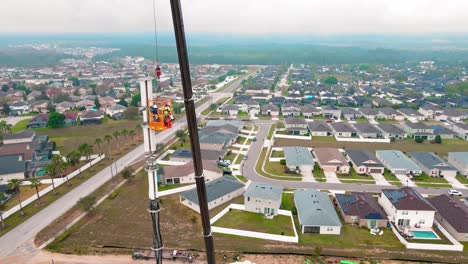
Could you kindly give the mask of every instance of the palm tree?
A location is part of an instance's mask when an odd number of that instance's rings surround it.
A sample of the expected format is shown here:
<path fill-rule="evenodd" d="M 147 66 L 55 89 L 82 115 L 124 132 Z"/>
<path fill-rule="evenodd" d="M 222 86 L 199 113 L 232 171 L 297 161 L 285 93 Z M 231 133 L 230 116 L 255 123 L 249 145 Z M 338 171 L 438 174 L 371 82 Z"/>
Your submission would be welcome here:
<path fill-rule="evenodd" d="M 68 162 L 63 161 L 63 158 L 59 164 L 60 172 L 61 172 L 61 176 L 63 179 L 63 174 L 70 165 Z M 68 174 L 65 174 L 65 175 L 67 186 L 71 186 L 71 182 L 70 184 Z"/>
<path fill-rule="evenodd" d="M 37 178 L 31 178 L 30 180 L 31 186 L 30 184 L 30 188 L 35 188 L 38 199 L 38 203 L 40 206 L 41 202 L 39 192 L 39 191 L 38 187 L 42 185 L 41 181 Z"/>
<path fill-rule="evenodd" d="M 124 135 L 124 140 L 125 138 L 124 142 L 124 146 L 126 145 L 127 141 L 128 130 L 127 129 L 123 129 L 120 133 L 123 137 Z"/>
<path fill-rule="evenodd" d="M 117 149 L 119 153 L 120 151 L 119 140 L 120 132 L 118 131 L 114 131 L 113 136 L 115 140 L 116 138 L 117 145 Z"/>
<path fill-rule="evenodd" d="M 57 193 L 54 181 L 54 178 L 58 175 L 56 167 L 51 163 L 49 163 L 46 167 L 46 174 L 50 176 L 51 178 L 52 185 L 54 193 L 55 194 L 57 195 L 59 193 Z"/>
<path fill-rule="evenodd" d="M 136 135 L 134 130 L 130 130 L 129 129 L 128 134 L 132 139 L 133 141 L 135 136 Z"/>
<path fill-rule="evenodd" d="M 135 128 L 137 133 L 139 136 L 140 137 L 141 137 L 143 128 L 141 124 L 137 124 Z"/>
<path fill-rule="evenodd" d="M 97 138 L 95 139 L 95 143 L 98 147 L 98 150 L 100 156 L 102 154 L 101 150 L 101 146 L 102 142 L 103 142 L 101 138 Z"/>
<path fill-rule="evenodd" d="M 90 158 L 91 153 L 92 155 L 93 150 L 92 146 L 86 143 L 82 143 L 79 147 L 78 150 L 81 154 L 81 155 L 85 156 L 88 161 Z"/>
<path fill-rule="evenodd" d="M 112 136 L 108 134 L 104 136 L 104 141 L 106 141 L 108 145 L 108 150 L 109 158 L 111 158 L 110 142 L 112 140 Z"/>
<path fill-rule="evenodd" d="M 20 207 L 20 215 L 23 216 L 24 214 L 20 197 L 20 186 L 24 183 L 18 179 L 12 179 L 8 181 L 8 182 L 10 189 L 14 190 L 16 193 Z"/>

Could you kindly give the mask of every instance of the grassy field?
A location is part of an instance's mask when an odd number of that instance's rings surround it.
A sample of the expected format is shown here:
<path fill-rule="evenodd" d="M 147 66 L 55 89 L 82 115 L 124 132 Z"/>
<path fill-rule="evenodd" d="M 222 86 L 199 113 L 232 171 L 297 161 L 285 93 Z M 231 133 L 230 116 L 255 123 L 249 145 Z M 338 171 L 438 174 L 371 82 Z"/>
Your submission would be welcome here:
<path fill-rule="evenodd" d="M 268 140 L 271 140 L 274 132 L 276 128 L 276 125 L 272 125 L 269 130 L 267 137 Z"/>
<path fill-rule="evenodd" d="M 389 171 L 389 170 L 385 168 L 384 171 L 384 175 L 383 173 L 384 178 L 388 181 L 398 181 L 400 180 Z"/>
<path fill-rule="evenodd" d="M 468 177 L 461 175 L 457 175 L 456 178 L 460 183 L 464 184 L 468 184 Z"/>
<path fill-rule="evenodd" d="M 283 158 L 284 156 L 284 151 L 278 151 L 272 150 L 271 155 L 272 158 Z"/>
<path fill-rule="evenodd" d="M 21 131 L 25 129 L 26 129 L 27 125 L 31 119 L 26 119 L 21 121 L 20 121 L 12 127 L 12 129 L 11 133 L 16 133 Z"/>
<path fill-rule="evenodd" d="M 130 254 L 132 247 L 150 247 L 152 243 L 150 218 L 147 211 L 147 182 L 145 177 L 137 176 L 132 184 L 125 184 L 120 194 L 112 200 L 108 199 L 98 206 L 93 214 L 86 217 L 68 231 L 60 242 L 54 244 L 51 250 L 58 252 L 72 254 Z M 300 234 L 300 244 L 295 244 L 218 234 L 213 235 L 216 248 L 220 255 L 230 252 L 250 252 L 311 254 L 316 246 L 320 246 L 323 254 L 345 257 L 376 258 L 417 259 L 421 261 L 463 263 L 468 262 L 468 251 L 454 253 L 452 252 L 407 250 L 399 243 L 390 230 L 385 228 L 383 236 L 371 236 L 367 229 L 352 227 L 345 225 L 342 229 L 342 235 L 328 235 Z M 161 229 L 164 242 L 166 248 L 204 250 L 199 214 L 180 204 L 178 194 L 161 198 Z M 228 205 L 224 204 L 210 211 L 211 217 Z M 243 204 L 243 197 L 238 197 L 231 202 Z M 296 226 L 299 227 L 297 217 L 294 217 Z M 289 200 L 293 196 L 288 194 Z"/>
<path fill-rule="evenodd" d="M 417 176 L 413 176 L 412 180 L 416 183 L 449 183 L 444 178 L 432 177 L 431 177 L 424 173 L 420 174 L 422 175 Z"/>
<path fill-rule="evenodd" d="M 285 139 L 277 138 L 274 145 L 275 147 L 292 146 L 317 147 L 330 147 L 335 148 L 358 149 L 367 149 L 372 151 L 379 150 L 392 150 L 390 149 L 400 150 L 405 152 L 412 151 L 418 151 L 435 152 L 442 156 L 448 156 L 447 152 L 465 151 L 468 147 L 468 141 L 456 140 L 457 144 L 443 142 L 443 144 L 431 144 L 427 142 L 418 144 L 413 141 L 404 141 L 388 143 L 371 143 L 373 144 L 354 142 L 328 142 L 314 141 L 316 140 L 309 141 L 294 139 Z"/>
<path fill-rule="evenodd" d="M 280 162 L 272 162 L 268 161 L 268 156 L 266 156 L 264 168 L 265 172 L 270 174 L 282 176 L 301 177 L 301 175 L 296 173 L 287 173 L 286 170 L 286 166 L 281 164 Z M 259 159 L 259 161 L 263 161 L 261 160 Z"/>
<path fill-rule="evenodd" d="M 282 196 L 281 209 L 282 209 L 286 210 L 291 211 L 294 213 L 295 210 L 296 212 L 294 201 L 294 194 L 292 193 L 283 193 Z"/>
<path fill-rule="evenodd" d="M 262 168 L 263 160 L 264 162 L 267 152 L 267 148 L 263 148 L 256 163 L 255 168 L 256 172 L 261 175 L 268 178 L 285 180 L 300 181 L 301 181 L 301 177 L 296 177 L 298 176 L 290 175 L 293 177 L 286 178 L 280 177 L 276 177 L 271 175 L 264 172 Z M 290 176 L 289 173 L 288 176 Z M 278 163 L 280 166 L 279 162 Z"/>
<path fill-rule="evenodd" d="M 347 183 L 362 184 L 375 184 L 375 181 L 373 180 L 351 180 L 345 179 L 341 179 L 339 180 L 343 183 Z"/>
<path fill-rule="evenodd" d="M 235 163 L 236 164 L 241 164 L 242 161 L 244 157 L 244 155 L 240 154 L 239 155 L 236 160 Z"/>
<path fill-rule="evenodd" d="M 56 142 L 58 150 L 65 154 L 77 149 L 80 144 L 85 143 L 92 144 L 93 146 L 96 138 L 102 138 L 107 134 L 111 135 L 115 131 L 122 131 L 123 129 L 132 130 L 138 135 L 141 131 L 136 131 L 136 125 L 142 122 L 138 120 L 121 120 L 117 121 L 110 119 L 105 119 L 104 123 L 99 125 L 75 126 L 56 129 L 40 130 L 36 130 L 36 134 L 40 135 L 44 134 L 49 136 L 50 139 Z M 102 150 L 107 149 L 107 144 L 105 141 L 102 145 Z M 126 142 L 122 136 L 119 142 Z M 97 152 L 97 145 L 93 151 Z M 114 149 L 117 144 L 113 144 Z"/>
<path fill-rule="evenodd" d="M 416 182 L 416 185 L 421 187 L 425 187 L 442 188 L 450 188 L 453 187 L 449 184 L 438 184 L 428 183 L 420 182 Z"/>
<path fill-rule="evenodd" d="M 20 198 L 22 202 L 32 196 L 37 196 L 35 188 L 31 188 L 30 186 L 21 186 L 20 189 Z M 14 196 L 4 204 L 5 206 L 5 210 L 3 211 L 6 211 L 19 204 L 17 196 Z M 39 191 L 39 192 L 44 189 L 51 185 L 47 184 L 42 184 L 42 185 L 38 187 Z"/>
<path fill-rule="evenodd" d="M 326 182 L 326 178 L 323 171 L 319 166 L 320 165 L 316 164 L 314 166 L 313 174 L 316 181 L 321 182 Z"/>
<path fill-rule="evenodd" d="M 336 138 L 332 136 L 312 136 L 312 141 L 330 142 L 336 142 Z"/>
<path fill-rule="evenodd" d="M 256 213 L 243 211 L 239 210 L 231 210 L 212 225 L 221 227 L 238 229 L 272 234 L 281 235 L 294 236 L 293 228 L 290 217 L 281 215 L 277 215 L 272 219 L 266 219 L 263 214 Z"/>

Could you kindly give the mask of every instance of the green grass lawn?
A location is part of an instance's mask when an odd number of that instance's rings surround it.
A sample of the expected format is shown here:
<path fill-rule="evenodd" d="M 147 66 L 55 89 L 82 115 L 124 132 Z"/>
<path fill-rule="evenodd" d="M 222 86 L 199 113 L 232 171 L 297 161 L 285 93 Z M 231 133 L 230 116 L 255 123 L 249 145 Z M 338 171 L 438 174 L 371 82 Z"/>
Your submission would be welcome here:
<path fill-rule="evenodd" d="M 468 184 L 468 177 L 458 174 L 456 177 L 456 178 L 460 183 L 464 184 Z"/>
<path fill-rule="evenodd" d="M 223 158 L 226 160 L 230 160 L 231 162 L 232 163 L 233 163 L 235 158 L 237 154 L 236 154 L 231 151 L 229 154 L 230 155 L 228 155 Z"/>
<path fill-rule="evenodd" d="M 262 166 L 263 162 L 267 156 L 267 148 L 263 148 L 256 163 L 255 168 L 256 172 L 261 175 L 268 178 L 286 180 L 297 181 L 301 181 L 302 179 L 301 177 L 297 177 L 301 175 L 294 174 L 296 175 L 290 174 L 285 175 L 283 176 L 287 176 L 290 178 L 276 177 L 274 176 L 266 173 L 262 170 Z M 276 163 L 279 165 L 283 166 L 285 165 L 282 165 L 278 162 Z M 265 162 L 265 167 L 266 169 L 267 165 Z M 273 162 L 269 163 L 272 164 Z"/>
<path fill-rule="evenodd" d="M 234 176 L 236 177 L 240 180 L 245 183 L 248 182 L 248 179 L 241 175 L 236 175 L 238 176 Z"/>
<path fill-rule="evenodd" d="M 283 158 L 284 156 L 284 151 L 278 151 L 272 150 L 271 155 L 272 158 Z"/>
<path fill-rule="evenodd" d="M 283 193 L 282 196 L 281 209 L 291 211 L 294 213 L 295 210 L 294 195 L 293 193 Z"/>
<path fill-rule="evenodd" d="M 359 123 L 364 123 L 368 122 L 366 118 L 362 117 L 360 118 L 358 118 L 353 121 L 355 121 Z"/>
<path fill-rule="evenodd" d="M 10 132 L 15 133 L 16 133 L 21 131 L 25 129 L 26 129 L 27 125 L 31 119 L 26 119 L 21 121 L 20 121 L 17 123 L 12 127 L 12 131 Z"/>
<path fill-rule="evenodd" d="M 241 163 L 243 159 L 244 155 L 240 154 L 239 155 L 236 160 L 235 163 L 236 164 L 241 164 Z"/>
<path fill-rule="evenodd" d="M 271 140 L 274 132 L 276 128 L 276 125 L 272 125 L 269 130 L 267 137 L 268 140 Z"/>
<path fill-rule="evenodd" d="M 314 166 L 313 174 L 316 181 L 321 182 L 326 182 L 326 178 L 323 171 L 319 166 L 320 165 L 316 164 Z"/>
<path fill-rule="evenodd" d="M 331 142 L 336 142 L 336 141 L 335 137 L 331 136 L 312 136 L 312 141 L 316 141 Z"/>
<path fill-rule="evenodd" d="M 374 180 L 370 181 L 358 180 L 351 180 L 345 179 L 341 179 L 339 180 L 343 183 L 348 183 L 363 184 L 375 184 L 375 181 Z"/>
<path fill-rule="evenodd" d="M 412 180 L 416 183 L 448 183 L 446 179 L 442 178 L 435 177 L 431 177 L 424 173 L 420 174 L 422 175 L 417 176 L 413 176 Z"/>
<path fill-rule="evenodd" d="M 388 181 L 391 185 L 398 186 L 402 186 L 403 184 L 399 181 Z"/>
<path fill-rule="evenodd" d="M 245 144 L 244 143 L 247 139 L 248 138 L 244 137 L 241 136 L 237 138 L 237 143 L 241 144 Z"/>
<path fill-rule="evenodd" d="M 169 161 L 172 155 L 172 153 L 171 155 L 170 153 L 166 155 L 162 160 Z"/>
<path fill-rule="evenodd" d="M 167 185 L 158 185 L 158 191 L 162 191 L 169 190 L 189 185 L 191 184 L 169 184 Z"/>
<path fill-rule="evenodd" d="M 389 170 L 385 168 L 384 171 L 384 175 L 383 173 L 384 178 L 388 181 L 398 181 L 400 180 L 389 171 Z"/>
<path fill-rule="evenodd" d="M 370 176 L 366 175 L 361 175 L 357 174 L 354 168 L 352 166 L 350 169 L 350 173 L 348 174 L 337 174 L 337 177 L 341 179 L 346 179 L 363 180 L 372 180 L 374 179 Z"/>
<path fill-rule="evenodd" d="M 419 182 L 415 182 L 417 186 L 423 187 L 427 187 L 442 188 L 450 188 L 453 187 L 449 184 L 440 184 L 439 182 L 439 184 Z"/>
<path fill-rule="evenodd" d="M 279 235 L 294 236 L 293 228 L 290 217 L 281 215 L 277 215 L 272 219 L 266 219 L 263 214 L 243 211 L 239 210 L 231 210 L 212 225 L 214 226 L 237 229 L 266 233 Z"/>

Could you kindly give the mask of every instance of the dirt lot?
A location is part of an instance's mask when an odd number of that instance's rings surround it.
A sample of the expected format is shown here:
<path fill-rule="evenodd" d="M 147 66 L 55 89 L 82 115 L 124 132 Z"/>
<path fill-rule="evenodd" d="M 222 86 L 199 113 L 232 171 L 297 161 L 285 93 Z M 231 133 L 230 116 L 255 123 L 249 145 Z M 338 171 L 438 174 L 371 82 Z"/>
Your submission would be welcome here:
<path fill-rule="evenodd" d="M 146 182 L 145 177 L 137 177 L 132 184 L 126 184 L 120 194 L 112 200 L 107 200 L 100 205 L 92 216 L 87 217 L 72 228 L 62 241 L 48 247 L 53 251 L 69 254 L 122 254 L 128 256 L 134 247 L 151 247 L 151 228 L 150 219 L 147 211 Z M 293 253 L 310 254 L 314 251 L 317 245 L 322 246 L 322 254 L 351 257 L 377 257 L 381 259 L 387 258 L 422 259 L 434 261 L 457 263 L 467 262 L 468 258 L 468 251 L 461 253 L 454 254 L 450 252 L 435 252 L 407 250 L 400 247 L 383 246 L 369 244 L 364 252 L 361 247 L 344 247 L 332 243 L 322 245 L 312 241 L 296 244 L 254 239 L 227 235 L 214 234 L 216 250 L 218 254 L 226 254 L 230 256 L 241 253 L 266 253 L 271 252 L 289 254 Z M 204 246 L 199 215 L 179 203 L 179 198 L 176 194 L 162 198 L 161 227 L 165 248 L 172 248 L 198 250 L 203 250 Z M 209 213 L 213 216 L 227 205 L 225 203 Z M 238 197 L 234 202 L 242 202 L 242 197 Z M 335 239 L 341 239 L 338 235 Z"/>

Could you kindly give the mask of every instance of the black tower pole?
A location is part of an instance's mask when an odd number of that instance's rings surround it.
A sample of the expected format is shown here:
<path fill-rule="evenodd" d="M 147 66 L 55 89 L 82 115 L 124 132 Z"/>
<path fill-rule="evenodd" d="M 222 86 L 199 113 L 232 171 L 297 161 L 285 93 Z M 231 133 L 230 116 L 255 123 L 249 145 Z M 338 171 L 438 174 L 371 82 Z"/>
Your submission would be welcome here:
<path fill-rule="evenodd" d="M 203 171 L 203 167 L 200 148 L 196 115 L 195 103 L 194 103 L 189 64 L 186 43 L 183 20 L 180 0 L 171 0 L 171 5 L 172 15 L 179 61 L 184 97 L 185 107 L 192 152 L 197 191 L 203 229 L 203 234 L 205 242 L 207 258 L 207 264 L 215 264 L 214 247 L 213 239 L 212 235 L 207 200 L 206 189 Z"/>

